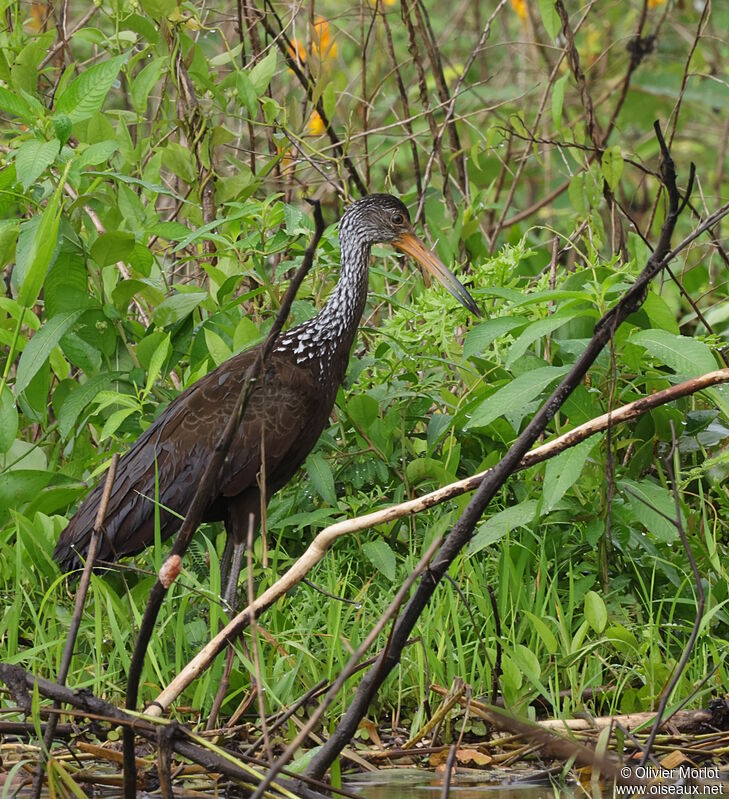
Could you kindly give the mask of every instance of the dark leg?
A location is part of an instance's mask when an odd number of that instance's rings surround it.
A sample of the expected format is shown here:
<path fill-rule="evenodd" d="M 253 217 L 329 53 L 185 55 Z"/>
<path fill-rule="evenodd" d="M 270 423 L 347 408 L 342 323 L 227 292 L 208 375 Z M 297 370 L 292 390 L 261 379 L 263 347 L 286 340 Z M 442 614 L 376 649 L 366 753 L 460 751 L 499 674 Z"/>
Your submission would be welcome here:
<path fill-rule="evenodd" d="M 257 527 L 260 519 L 260 496 L 257 489 L 253 489 L 228 500 L 225 524 L 227 535 L 226 544 L 221 562 L 221 584 L 223 592 L 223 599 L 226 603 L 229 611 L 234 612 L 237 608 L 237 587 L 247 542 L 251 514 L 254 514 L 254 526 Z"/>

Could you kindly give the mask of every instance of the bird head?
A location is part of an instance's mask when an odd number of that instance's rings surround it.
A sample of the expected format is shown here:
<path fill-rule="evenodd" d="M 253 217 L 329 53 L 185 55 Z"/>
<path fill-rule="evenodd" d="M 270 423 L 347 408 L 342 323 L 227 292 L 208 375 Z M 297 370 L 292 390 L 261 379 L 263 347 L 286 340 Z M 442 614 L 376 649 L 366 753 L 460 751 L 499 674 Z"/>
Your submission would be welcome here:
<path fill-rule="evenodd" d="M 412 257 L 431 274 L 460 302 L 477 317 L 482 315 L 473 298 L 455 276 L 442 262 L 414 233 L 407 208 L 398 198 L 387 194 L 371 194 L 353 203 L 345 212 L 340 221 L 340 240 L 343 249 L 347 243 L 370 245 L 381 243 L 387 243 Z"/>

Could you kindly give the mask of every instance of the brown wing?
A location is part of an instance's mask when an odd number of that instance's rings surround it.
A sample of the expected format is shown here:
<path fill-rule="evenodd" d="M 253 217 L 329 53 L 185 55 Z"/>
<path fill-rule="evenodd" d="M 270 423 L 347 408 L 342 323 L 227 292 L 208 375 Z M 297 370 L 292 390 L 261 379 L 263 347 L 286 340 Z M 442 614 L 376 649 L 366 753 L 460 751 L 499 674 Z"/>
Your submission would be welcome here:
<path fill-rule="evenodd" d="M 246 370 L 258 353 L 254 348 L 231 358 L 175 399 L 120 460 L 114 485 L 105 517 L 105 533 L 97 558 L 107 560 L 137 553 L 154 541 L 155 485 L 159 486 L 159 503 L 184 517 L 202 476 L 206 464 L 241 390 Z M 260 464 L 260 432 L 265 426 L 266 471 L 274 491 L 289 479 L 313 446 L 326 423 L 331 407 L 331 402 L 322 419 L 322 399 L 318 385 L 312 374 L 274 353 L 262 380 L 253 390 L 240 429 L 230 448 L 215 495 L 210 497 L 207 520 L 223 518 L 226 499 L 236 496 L 255 484 Z M 54 557 L 65 570 L 79 565 L 76 553 L 85 554 L 103 489 L 103 479 L 86 499 L 59 538 Z M 160 526 L 163 540 L 180 526 L 174 514 L 160 508 Z"/>

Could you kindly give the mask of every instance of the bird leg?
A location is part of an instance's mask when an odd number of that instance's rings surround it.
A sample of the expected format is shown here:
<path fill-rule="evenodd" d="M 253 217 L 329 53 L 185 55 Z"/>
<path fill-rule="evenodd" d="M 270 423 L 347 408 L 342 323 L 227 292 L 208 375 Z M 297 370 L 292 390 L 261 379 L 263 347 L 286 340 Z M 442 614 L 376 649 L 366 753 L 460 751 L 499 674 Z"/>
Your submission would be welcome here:
<path fill-rule="evenodd" d="M 223 599 L 229 612 L 235 612 L 237 608 L 237 588 L 241 570 L 243 557 L 247 545 L 249 526 L 253 524 L 254 529 L 258 526 L 260 515 L 260 499 L 258 490 L 252 489 L 228 500 L 226 512 L 225 524 L 227 535 L 226 543 L 221 563 L 221 586 L 223 586 Z"/>

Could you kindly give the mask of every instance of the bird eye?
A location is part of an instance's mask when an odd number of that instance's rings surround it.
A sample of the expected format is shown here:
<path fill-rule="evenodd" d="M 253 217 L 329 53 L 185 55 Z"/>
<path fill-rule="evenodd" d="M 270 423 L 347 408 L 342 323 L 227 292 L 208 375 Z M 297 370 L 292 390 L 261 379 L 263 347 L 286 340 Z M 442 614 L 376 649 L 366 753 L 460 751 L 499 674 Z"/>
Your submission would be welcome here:
<path fill-rule="evenodd" d="M 392 223 L 397 226 L 404 224 L 404 215 L 398 212 L 394 212 L 391 218 Z"/>

